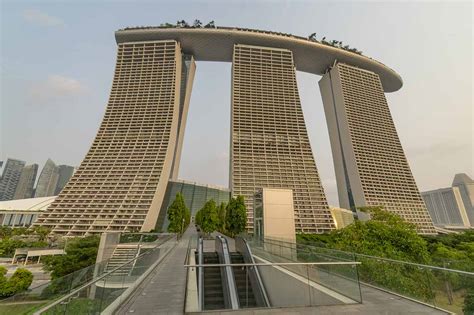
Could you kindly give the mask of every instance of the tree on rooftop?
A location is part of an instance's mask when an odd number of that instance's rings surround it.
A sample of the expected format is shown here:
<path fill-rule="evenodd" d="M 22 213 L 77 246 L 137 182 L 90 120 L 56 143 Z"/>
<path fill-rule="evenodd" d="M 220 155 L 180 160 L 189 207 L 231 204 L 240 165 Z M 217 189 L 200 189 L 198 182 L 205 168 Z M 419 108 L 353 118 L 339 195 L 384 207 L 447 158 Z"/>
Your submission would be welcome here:
<path fill-rule="evenodd" d="M 184 20 L 180 20 L 182 21 L 177 21 L 176 25 L 177 27 L 181 27 L 185 28 L 189 27 L 189 24 Z"/>
<path fill-rule="evenodd" d="M 214 21 L 211 21 L 204 26 L 206 28 L 215 28 L 215 24 Z"/>
<path fill-rule="evenodd" d="M 202 26 L 202 22 L 200 20 L 196 19 L 193 24 L 193 27 L 197 28 L 201 28 Z"/>

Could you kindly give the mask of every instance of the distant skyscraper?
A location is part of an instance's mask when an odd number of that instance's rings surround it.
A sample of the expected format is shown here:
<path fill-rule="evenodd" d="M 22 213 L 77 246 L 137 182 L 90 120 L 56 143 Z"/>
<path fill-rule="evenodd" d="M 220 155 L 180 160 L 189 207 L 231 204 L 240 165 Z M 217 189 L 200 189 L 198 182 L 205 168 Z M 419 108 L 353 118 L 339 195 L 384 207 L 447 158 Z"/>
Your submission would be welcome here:
<path fill-rule="evenodd" d="M 0 182 L 0 200 L 11 200 L 14 198 L 15 192 L 19 182 L 22 171 L 26 163 L 24 161 L 12 159 L 7 159 L 2 175 Z"/>
<path fill-rule="evenodd" d="M 54 195 L 58 195 L 62 190 L 72 176 L 75 170 L 74 167 L 66 165 L 59 165 L 58 167 L 58 171 L 59 175 L 57 183 L 55 190 Z"/>
<path fill-rule="evenodd" d="M 20 179 L 16 189 L 15 194 L 13 199 L 24 199 L 33 197 L 34 186 L 38 170 L 38 164 L 33 164 L 24 167 L 21 173 Z"/>
<path fill-rule="evenodd" d="M 421 194 L 432 219 L 434 225 L 442 227 L 469 227 L 470 223 L 464 206 L 459 187 L 450 187 L 430 191 L 422 192 Z"/>
<path fill-rule="evenodd" d="M 463 201 L 466 212 L 470 222 L 470 226 L 474 226 L 474 182 L 465 172 L 460 174 L 456 174 L 453 181 L 452 186 L 454 187 L 458 187 Z"/>
<path fill-rule="evenodd" d="M 376 73 L 356 67 L 338 63 L 327 72 L 320 81 L 320 86 L 329 132 L 337 180 L 340 207 L 355 211 L 357 207 L 366 206 L 382 206 L 387 210 L 398 214 L 406 220 L 417 225 L 419 233 L 430 234 L 435 233 L 432 222 L 414 179 L 407 161 L 391 116 L 380 78 Z"/>
<path fill-rule="evenodd" d="M 40 174 L 36 188 L 35 194 L 35 198 L 40 197 L 45 197 L 54 195 L 59 176 L 58 168 L 54 162 L 50 159 L 48 159 Z"/>

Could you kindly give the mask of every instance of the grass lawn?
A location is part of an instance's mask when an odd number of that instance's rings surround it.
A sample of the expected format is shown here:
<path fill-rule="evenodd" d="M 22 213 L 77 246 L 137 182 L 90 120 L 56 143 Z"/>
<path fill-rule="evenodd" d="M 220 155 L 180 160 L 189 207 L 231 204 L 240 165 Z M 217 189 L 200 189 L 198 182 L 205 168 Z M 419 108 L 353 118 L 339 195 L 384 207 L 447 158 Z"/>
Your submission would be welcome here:
<path fill-rule="evenodd" d="M 0 302 L 0 314 L 22 315 L 24 315 L 33 314 L 38 308 L 47 303 L 47 301 L 39 301 L 41 302 L 33 303 L 19 303 L 2 305 Z"/>
<path fill-rule="evenodd" d="M 439 307 L 457 314 L 463 314 L 462 309 L 464 304 L 464 300 L 465 290 L 459 290 L 453 292 L 453 304 L 449 304 L 449 301 L 447 296 L 445 292 L 444 291 L 440 291 L 436 292 L 435 304 Z"/>
<path fill-rule="evenodd" d="M 47 311 L 43 313 L 44 315 L 75 314 L 73 315 L 80 314 L 93 314 L 100 313 L 100 301 L 96 300 L 92 300 L 85 298 L 79 298 L 77 299 L 72 299 L 69 303 L 65 304 L 59 304 Z"/>

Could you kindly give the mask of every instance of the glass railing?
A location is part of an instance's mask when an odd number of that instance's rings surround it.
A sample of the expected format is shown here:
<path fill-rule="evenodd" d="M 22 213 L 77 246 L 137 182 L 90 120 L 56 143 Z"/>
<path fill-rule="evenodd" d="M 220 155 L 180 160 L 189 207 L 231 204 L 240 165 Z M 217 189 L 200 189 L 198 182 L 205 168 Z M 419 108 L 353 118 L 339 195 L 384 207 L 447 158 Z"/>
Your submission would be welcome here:
<path fill-rule="evenodd" d="M 250 264 L 206 264 L 184 265 L 195 273 L 201 269 L 204 273 L 205 279 L 211 277 L 222 268 L 228 266 L 232 267 L 240 309 L 251 308 L 280 308 L 354 304 L 361 303 L 357 272 L 358 262 L 323 262 L 309 263 L 287 262 L 271 263 L 262 258 L 256 258 L 257 262 Z M 205 280 L 203 292 L 197 294 L 203 294 L 203 301 L 202 310 L 225 309 L 224 296 L 226 289 L 216 290 L 215 284 L 211 282 L 212 295 L 206 294 L 208 287 Z M 270 305 L 265 306 L 254 294 L 257 284 L 252 277 L 253 267 L 258 269 Z M 193 309 L 198 309 L 199 305 L 195 305 Z M 334 286 L 339 286 L 335 291 Z M 342 279 L 340 274 L 345 275 Z"/>
<path fill-rule="evenodd" d="M 474 272 L 457 270 L 434 266 L 425 265 L 342 251 L 303 244 L 289 243 L 277 240 L 266 240 L 264 241 L 250 241 L 258 248 L 269 248 L 271 253 L 279 256 L 283 255 L 288 248 L 292 248 L 292 261 L 296 257 L 297 261 L 315 262 L 326 261 L 357 261 L 362 263 L 357 270 L 361 283 L 375 287 L 428 305 L 458 314 L 465 314 L 474 313 L 474 309 L 470 310 L 469 305 L 474 299 Z"/>
<path fill-rule="evenodd" d="M 50 281 L 44 284 L 37 286 L 26 291 L 0 301 L 0 314 L 28 314 L 33 311 L 70 292 L 74 289 L 92 280 L 95 275 L 100 275 L 105 271 L 108 261 L 103 261 L 103 262 L 84 268 L 62 277 Z"/>
<path fill-rule="evenodd" d="M 355 254 L 356 259 L 362 263 L 360 270 L 360 275 L 361 281 L 368 284 L 433 306 L 439 308 L 458 314 L 470 313 L 466 311 L 468 299 L 474 300 L 474 273 L 433 266 L 424 265 L 369 256 L 360 254 Z M 474 309 L 471 305 L 471 314 L 474 314 Z"/>
<path fill-rule="evenodd" d="M 345 296 L 356 302 L 361 302 L 361 295 L 359 283 L 358 270 L 359 267 L 353 255 L 347 253 L 325 249 L 323 249 L 316 255 L 310 250 L 295 243 L 289 243 L 276 240 L 267 240 L 263 241 L 247 240 L 253 255 L 269 262 L 276 263 L 311 263 L 313 267 L 309 268 L 311 279 L 319 285 Z"/>
<path fill-rule="evenodd" d="M 160 246 L 149 250 L 137 257 L 133 259 L 87 284 L 74 290 L 65 296 L 39 311 L 40 314 L 98 314 L 102 312 L 112 313 L 129 296 L 125 292 L 132 292 L 139 279 L 143 279 L 152 268 L 175 246 L 175 242 L 167 242 Z"/>
<path fill-rule="evenodd" d="M 29 314 L 69 294 L 78 288 L 98 278 L 111 271 L 108 267 L 109 259 L 101 262 L 84 268 L 62 277 L 50 281 L 8 298 L 0 300 L 0 314 Z M 160 245 L 171 239 L 175 238 L 175 234 L 155 234 L 149 235 L 141 233 L 142 234 L 133 234 L 135 238 L 141 239 L 140 244 L 153 243 L 154 247 L 150 249 L 141 249 L 140 256 L 154 248 L 159 249 Z M 139 276 L 141 270 L 150 264 L 141 265 L 146 259 L 141 257 L 140 261 L 134 261 L 134 269 L 127 265 L 119 267 L 116 272 L 108 277 L 109 283 L 114 276 L 122 275 L 125 271 L 128 275 L 127 281 L 131 282 Z M 134 257 L 129 257 L 132 262 Z M 123 243 L 132 243 L 126 241 Z"/>
<path fill-rule="evenodd" d="M 175 234 L 167 233 L 122 233 L 119 240 L 119 244 L 136 243 L 151 243 L 156 242 L 164 237 L 168 235 L 173 235 Z"/>

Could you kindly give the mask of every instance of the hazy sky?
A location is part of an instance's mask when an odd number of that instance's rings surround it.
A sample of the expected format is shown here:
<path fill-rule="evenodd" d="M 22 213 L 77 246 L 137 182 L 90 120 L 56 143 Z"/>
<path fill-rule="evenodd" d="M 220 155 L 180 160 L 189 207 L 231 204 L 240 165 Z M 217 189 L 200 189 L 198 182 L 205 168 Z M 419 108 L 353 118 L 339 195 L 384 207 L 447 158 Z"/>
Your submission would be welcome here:
<path fill-rule="evenodd" d="M 284 32 L 304 36 L 316 32 L 318 37 L 340 40 L 395 69 L 404 79 L 402 90 L 387 95 L 397 129 L 420 191 L 449 186 L 455 173 L 465 172 L 473 176 L 473 71 L 472 2 L 360 2 L 234 1 L 223 4 L 219 1 L 132 1 L 1 1 L 1 47 L 0 160 L 12 157 L 43 165 L 48 157 L 60 164 L 79 165 L 94 138 L 104 112 L 110 90 L 116 55 L 114 31 L 127 26 L 157 25 L 183 19 L 191 23 L 196 18 L 204 22 L 214 20 L 217 25 L 246 27 Z M 180 178 L 206 183 L 228 186 L 230 115 L 230 63 L 198 62 L 185 136 L 180 173 Z M 299 91 L 312 147 L 323 184 L 330 204 L 338 205 L 331 151 L 318 84 L 320 77 L 298 72 Z"/>

